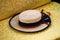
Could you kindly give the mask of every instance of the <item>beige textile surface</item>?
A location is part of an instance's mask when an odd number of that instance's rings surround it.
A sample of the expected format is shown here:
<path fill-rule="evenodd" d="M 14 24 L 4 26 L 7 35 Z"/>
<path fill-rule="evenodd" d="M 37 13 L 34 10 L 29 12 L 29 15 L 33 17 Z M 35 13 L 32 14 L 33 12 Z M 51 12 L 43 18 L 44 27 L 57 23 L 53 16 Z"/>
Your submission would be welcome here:
<path fill-rule="evenodd" d="M 14 14 L 15 14 L 24 10 L 35 8 L 37 7 L 45 4 L 51 2 L 51 0 L 0 0 L 0 20 L 7 18 L 13 15 Z"/>
<path fill-rule="evenodd" d="M 35 33 L 24 33 L 17 31 L 13 29 L 9 26 L 9 19 L 11 18 L 6 19 L 2 21 L 0 21 L 0 40 L 55 40 L 55 39 L 60 37 L 60 4 L 59 4 L 55 2 L 52 2 L 44 6 L 40 7 L 39 7 L 35 10 L 39 10 L 44 9 L 46 11 L 50 12 L 52 14 L 50 16 L 52 21 L 51 24 L 51 26 L 47 29 L 41 32 Z"/>

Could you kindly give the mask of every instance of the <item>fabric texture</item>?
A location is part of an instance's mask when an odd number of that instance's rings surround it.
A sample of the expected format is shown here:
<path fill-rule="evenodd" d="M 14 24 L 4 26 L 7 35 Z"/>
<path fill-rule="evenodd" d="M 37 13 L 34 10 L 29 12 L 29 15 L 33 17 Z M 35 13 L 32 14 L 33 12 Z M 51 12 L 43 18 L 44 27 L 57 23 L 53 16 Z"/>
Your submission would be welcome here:
<path fill-rule="evenodd" d="M 35 33 L 24 33 L 17 31 L 13 29 L 9 26 L 9 22 L 10 18 L 6 19 L 2 21 L 0 21 L 0 40 L 55 40 L 55 39 L 60 37 L 60 4 L 59 4 L 55 2 L 52 2 L 44 6 L 37 8 L 36 9 L 36 10 L 40 10 L 41 11 L 43 9 L 46 11 L 51 13 L 50 18 L 51 16 L 51 22 L 52 20 L 51 25 L 52 26 L 48 26 L 50 27 L 45 30 L 41 32 Z"/>
<path fill-rule="evenodd" d="M 51 0 L 0 0 L 0 20 L 7 18 L 13 15 L 14 14 L 18 13 L 25 10 L 32 9 L 45 4 L 51 2 Z"/>

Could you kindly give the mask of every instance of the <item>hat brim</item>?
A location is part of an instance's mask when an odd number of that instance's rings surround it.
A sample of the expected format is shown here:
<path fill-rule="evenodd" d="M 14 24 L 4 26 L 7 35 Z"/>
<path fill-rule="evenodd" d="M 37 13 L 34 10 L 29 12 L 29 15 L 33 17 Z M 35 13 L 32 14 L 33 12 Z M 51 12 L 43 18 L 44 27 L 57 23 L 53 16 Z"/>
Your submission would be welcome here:
<path fill-rule="evenodd" d="M 44 30 L 49 27 L 51 23 L 51 20 L 50 17 L 47 14 L 44 14 L 44 15 L 47 15 L 47 17 L 46 18 L 49 18 L 49 21 L 48 22 L 47 21 L 45 21 L 46 23 L 43 23 L 33 28 L 25 28 L 25 27 L 23 27 L 19 24 L 19 19 L 18 16 L 19 14 L 16 14 L 9 20 L 9 25 L 10 25 L 10 27 L 12 27 L 14 29 L 19 31 L 22 31 L 22 32 L 38 32 L 38 31 L 41 31 Z M 43 16 L 43 18 L 45 17 Z M 45 20 L 45 19 L 42 19 Z M 47 24 L 46 23 L 47 23 Z"/>

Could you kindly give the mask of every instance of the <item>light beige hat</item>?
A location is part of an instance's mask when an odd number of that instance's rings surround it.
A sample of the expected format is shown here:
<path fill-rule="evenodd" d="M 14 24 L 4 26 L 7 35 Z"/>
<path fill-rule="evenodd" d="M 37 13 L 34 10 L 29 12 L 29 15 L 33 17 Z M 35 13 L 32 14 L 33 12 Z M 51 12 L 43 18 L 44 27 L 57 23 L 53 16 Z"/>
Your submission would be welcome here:
<path fill-rule="evenodd" d="M 46 14 L 42 13 L 44 12 L 40 13 L 39 11 L 35 10 L 28 10 L 26 11 L 25 11 L 15 15 L 10 19 L 9 24 L 11 27 L 17 30 L 25 32 L 33 32 L 40 31 L 44 29 L 45 29 L 50 25 L 51 21 L 50 17 Z M 33 20 L 33 21 L 32 22 L 32 20 Z"/>

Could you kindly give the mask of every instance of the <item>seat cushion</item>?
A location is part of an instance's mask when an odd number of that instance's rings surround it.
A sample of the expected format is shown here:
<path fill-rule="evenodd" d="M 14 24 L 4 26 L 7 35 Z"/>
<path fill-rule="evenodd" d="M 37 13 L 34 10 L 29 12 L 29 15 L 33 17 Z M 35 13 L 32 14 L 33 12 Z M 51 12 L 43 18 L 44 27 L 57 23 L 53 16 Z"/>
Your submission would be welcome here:
<path fill-rule="evenodd" d="M 0 40 L 54 40 L 58 38 L 60 38 L 60 4 L 59 4 L 55 2 L 52 2 L 44 6 L 37 8 L 36 9 L 36 10 L 40 10 L 40 12 L 43 8 L 44 9 L 46 13 L 46 11 L 49 12 L 50 12 L 51 16 L 50 14 L 51 20 L 51 25 L 49 26 L 50 27 L 45 30 L 40 32 L 34 33 L 25 33 L 17 31 L 13 29 L 9 26 L 9 22 L 10 18 L 6 19 L 2 21 L 0 21 Z"/>

